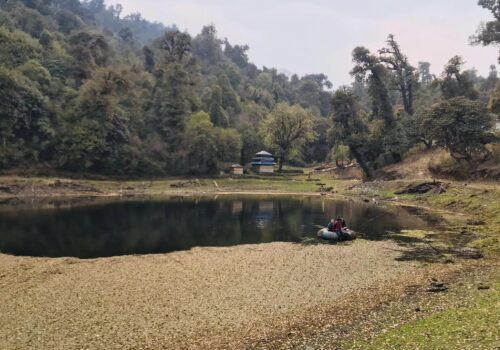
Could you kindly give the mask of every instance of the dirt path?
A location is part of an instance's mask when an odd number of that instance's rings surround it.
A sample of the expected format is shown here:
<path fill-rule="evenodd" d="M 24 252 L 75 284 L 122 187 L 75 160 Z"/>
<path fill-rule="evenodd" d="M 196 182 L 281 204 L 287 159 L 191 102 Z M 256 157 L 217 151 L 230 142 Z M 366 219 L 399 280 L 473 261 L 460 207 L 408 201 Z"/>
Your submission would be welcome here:
<path fill-rule="evenodd" d="M 286 243 L 277 243 L 220 248 L 199 248 L 189 251 L 160 255 L 119 257 L 93 260 L 25 258 L 0 255 L 0 349 L 119 349 L 236 348 L 257 340 L 276 336 L 306 319 L 308 311 L 318 307 L 325 307 L 364 289 L 383 285 L 396 278 L 410 275 L 419 268 L 416 263 L 398 261 L 402 248 L 391 242 L 373 242 L 359 241 L 349 245 L 322 245 L 308 246 Z"/>

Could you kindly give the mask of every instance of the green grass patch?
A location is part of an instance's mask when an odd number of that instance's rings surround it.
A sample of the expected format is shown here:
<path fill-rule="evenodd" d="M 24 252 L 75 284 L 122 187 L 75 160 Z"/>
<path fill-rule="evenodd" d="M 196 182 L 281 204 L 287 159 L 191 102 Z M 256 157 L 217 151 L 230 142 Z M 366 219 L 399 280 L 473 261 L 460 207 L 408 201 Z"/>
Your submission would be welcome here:
<path fill-rule="evenodd" d="M 403 350 L 427 349 L 458 350 L 472 349 L 476 350 L 485 349 L 497 349 L 500 345 L 500 339 L 498 331 L 500 327 L 500 279 L 497 277 L 488 290 L 471 289 L 472 296 L 465 306 L 436 313 L 423 319 L 405 324 L 379 336 L 369 343 L 364 341 L 354 341 L 346 348 L 353 349 L 382 350 L 394 349 Z"/>
<path fill-rule="evenodd" d="M 401 230 L 400 233 L 400 235 L 413 238 L 424 239 L 430 235 L 431 235 L 434 233 L 430 231 L 418 230 Z"/>
<path fill-rule="evenodd" d="M 406 194 L 398 195 L 394 193 L 408 186 L 425 180 L 397 180 L 375 183 L 365 189 L 358 190 L 357 194 L 385 199 L 398 197 L 398 201 L 414 203 L 436 209 L 441 209 L 451 225 L 456 231 L 456 235 L 460 235 L 461 231 L 474 232 L 475 241 L 471 245 L 478 247 L 488 256 L 500 256 L 500 199 L 500 187 L 496 183 L 486 182 L 473 182 L 469 183 L 449 181 L 450 185 L 445 193 L 438 194 L 432 191 L 424 194 Z M 468 220 L 479 221 L 484 221 L 485 225 L 468 225 Z"/>

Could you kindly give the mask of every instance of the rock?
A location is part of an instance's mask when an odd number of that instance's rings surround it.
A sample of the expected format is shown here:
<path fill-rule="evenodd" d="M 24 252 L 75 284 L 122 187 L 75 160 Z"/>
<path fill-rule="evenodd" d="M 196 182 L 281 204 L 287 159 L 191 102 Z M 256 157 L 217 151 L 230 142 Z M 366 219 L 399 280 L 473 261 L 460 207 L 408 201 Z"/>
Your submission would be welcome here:
<path fill-rule="evenodd" d="M 489 290 L 490 288 L 490 286 L 481 284 L 476 288 L 479 290 Z"/>
<path fill-rule="evenodd" d="M 485 225 L 485 221 L 481 220 L 477 220 L 469 219 L 468 221 L 467 219 L 467 224 L 473 226 Z"/>
<path fill-rule="evenodd" d="M 14 195 L 18 193 L 22 190 L 23 190 L 25 186 L 14 184 L 12 185 L 0 185 L 0 192 L 4 192 L 10 194 L 14 194 Z"/>
<path fill-rule="evenodd" d="M 325 164 L 327 165 L 322 165 L 314 168 L 313 170 L 318 171 L 327 170 L 333 167 L 332 166 L 331 164 Z"/>
<path fill-rule="evenodd" d="M 468 259 L 478 259 L 483 258 L 483 254 L 482 253 L 479 249 L 470 247 L 465 247 L 456 251 L 456 255 L 461 258 Z"/>
<path fill-rule="evenodd" d="M 199 183 L 198 180 L 190 180 L 186 181 L 179 181 L 175 183 L 170 184 L 171 189 L 172 188 L 176 188 L 191 187 Z M 216 187 L 218 187 L 217 185 Z"/>
<path fill-rule="evenodd" d="M 443 183 L 438 181 L 439 182 L 426 182 L 419 184 L 415 185 L 411 185 L 404 189 L 395 193 L 396 195 L 407 194 L 423 194 L 427 193 L 432 190 L 436 193 L 439 194 L 447 192 L 448 184 Z"/>
<path fill-rule="evenodd" d="M 449 288 L 444 282 L 432 281 L 430 287 L 426 290 L 429 292 L 436 292 L 434 293 L 440 292 L 444 292 L 448 291 Z"/>

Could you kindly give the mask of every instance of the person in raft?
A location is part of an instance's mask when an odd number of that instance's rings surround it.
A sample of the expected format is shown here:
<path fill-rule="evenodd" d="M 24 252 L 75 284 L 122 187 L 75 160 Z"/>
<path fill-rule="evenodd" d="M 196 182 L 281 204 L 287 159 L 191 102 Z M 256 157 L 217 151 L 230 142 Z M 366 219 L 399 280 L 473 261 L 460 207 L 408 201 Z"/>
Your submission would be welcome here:
<path fill-rule="evenodd" d="M 337 219 L 335 221 L 334 225 L 333 229 L 334 227 L 334 232 L 341 233 L 342 229 L 342 219 L 341 217 L 337 217 Z"/>
<path fill-rule="evenodd" d="M 332 232 L 336 232 L 340 234 L 342 234 L 342 229 L 347 226 L 344 219 L 339 216 L 338 218 L 337 216 L 337 220 L 331 219 L 329 224 L 328 225 L 328 231 Z"/>
<path fill-rule="evenodd" d="M 333 225 L 333 232 L 336 232 L 338 235 L 339 240 L 342 240 L 346 238 L 343 230 L 346 226 L 345 220 L 342 217 L 338 216 Z"/>
<path fill-rule="evenodd" d="M 335 232 L 334 229 L 335 224 L 335 220 L 332 218 L 329 223 L 327 227 L 328 231 L 331 232 Z"/>

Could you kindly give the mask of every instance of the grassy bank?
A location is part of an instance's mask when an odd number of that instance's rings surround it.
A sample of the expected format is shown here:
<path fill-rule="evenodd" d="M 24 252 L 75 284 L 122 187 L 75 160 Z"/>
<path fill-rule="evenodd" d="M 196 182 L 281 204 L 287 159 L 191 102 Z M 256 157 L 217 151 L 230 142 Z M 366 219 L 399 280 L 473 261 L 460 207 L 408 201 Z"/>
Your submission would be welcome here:
<path fill-rule="evenodd" d="M 193 177 L 187 178 L 174 177 L 162 179 L 121 180 L 90 180 L 55 178 L 45 178 L 41 177 L 27 178 L 7 176 L 0 177 L 0 197 L 23 197 L 86 196 L 90 195 L 101 196 L 126 195 L 194 194 L 213 193 L 237 193 L 246 192 L 253 193 L 257 192 L 268 193 L 322 193 L 331 195 L 344 192 L 346 188 L 358 182 L 357 180 L 336 180 L 331 176 L 309 176 L 305 174 L 295 175 L 257 176 L 197 178 Z"/>
<path fill-rule="evenodd" d="M 409 194 L 399 195 L 395 193 L 419 181 L 399 180 L 356 185 L 349 192 L 355 195 L 402 203 L 407 203 L 427 208 L 433 211 L 440 211 L 449 222 L 447 230 L 451 236 L 458 237 L 469 235 L 471 241 L 469 245 L 480 249 L 487 256 L 486 265 L 493 265 L 493 274 L 485 276 L 480 284 L 463 281 L 453 286 L 452 292 L 441 297 L 431 299 L 427 306 L 426 315 L 415 320 L 393 320 L 381 325 L 379 335 L 368 340 L 361 338 L 347 344 L 344 348 L 377 350 L 385 349 L 492 349 L 500 347 L 497 328 L 500 323 L 499 305 L 498 301 L 500 297 L 500 276 L 497 263 L 500 255 L 500 187 L 498 183 L 486 182 L 463 182 L 447 181 L 448 188 L 445 193 L 438 194 L 434 192 L 422 194 Z"/>
<path fill-rule="evenodd" d="M 419 300 L 418 307 L 414 310 L 409 311 L 410 314 L 424 314 L 423 318 L 415 315 L 416 319 L 401 323 L 394 319 L 380 324 L 382 330 L 379 335 L 371 339 L 357 338 L 344 346 L 349 349 L 380 350 L 447 349 L 476 350 L 497 349 L 500 345 L 500 340 L 498 336 L 498 327 L 500 320 L 500 316 L 498 312 L 498 300 L 500 300 L 500 275 L 497 270 L 491 274 L 474 279 L 466 279 L 462 278 L 460 282 L 455 284 L 449 292 L 435 297 L 426 302 Z"/>
<path fill-rule="evenodd" d="M 447 188 L 446 192 L 439 194 L 433 191 L 423 194 L 395 194 L 400 190 L 422 181 L 402 180 L 359 184 L 347 190 L 344 194 L 359 196 L 398 203 L 405 203 L 440 212 L 449 221 L 448 233 L 452 236 L 458 237 L 468 235 L 471 239 L 471 245 L 480 248 L 490 257 L 498 257 L 500 253 L 500 184 L 492 182 L 469 182 L 445 181 Z"/>

